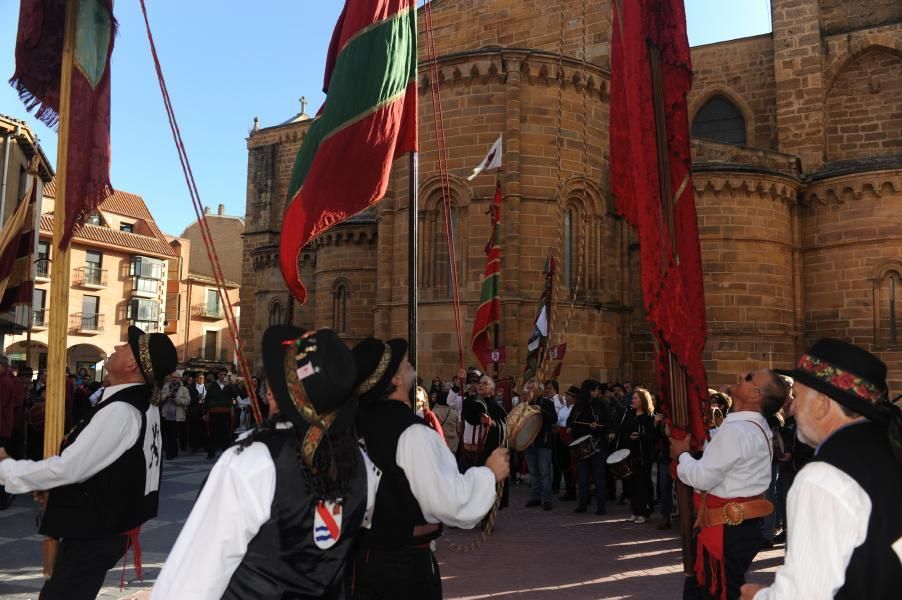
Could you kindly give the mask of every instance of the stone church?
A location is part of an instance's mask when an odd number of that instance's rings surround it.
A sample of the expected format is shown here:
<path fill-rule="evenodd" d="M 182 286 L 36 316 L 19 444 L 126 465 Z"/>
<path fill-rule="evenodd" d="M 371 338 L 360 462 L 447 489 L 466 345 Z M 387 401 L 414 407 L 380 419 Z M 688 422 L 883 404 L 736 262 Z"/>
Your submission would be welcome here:
<path fill-rule="evenodd" d="M 711 384 L 732 381 L 738 371 L 763 366 L 788 366 L 813 339 L 836 336 L 867 347 L 889 363 L 895 390 L 902 381 L 899 314 L 902 279 L 902 4 L 895 0 L 772 0 L 772 33 L 692 48 L 694 83 L 690 99 L 694 182 L 703 255 L 709 337 L 704 358 Z M 476 364 L 469 345 L 489 231 L 488 207 L 496 183 L 491 174 L 465 180 L 500 133 L 504 135 L 501 344 L 508 350 L 504 373 L 521 376 L 548 253 L 558 260 L 551 342 L 569 344 L 561 377 L 565 385 L 588 377 L 653 382 L 652 347 L 641 304 L 637 245 L 634 233 L 615 212 L 609 184 L 608 147 L 611 0 L 434 0 L 432 17 L 449 160 L 453 234 L 457 250 L 465 363 Z M 300 268 L 311 295 L 306 306 L 291 303 L 277 267 L 279 233 L 291 167 L 311 119 L 303 112 L 283 124 L 254 128 L 248 139 L 247 207 L 241 299 L 241 332 L 256 367 L 262 331 L 270 324 L 290 320 L 303 327 L 333 326 L 351 344 L 366 336 L 407 336 L 407 165 L 398 160 L 386 198 L 375 208 L 316 238 L 304 251 Z M 422 10 L 420 14 L 419 344 L 418 370 L 423 377 L 451 378 L 458 360 L 431 95 L 434 73 L 426 56 Z"/>

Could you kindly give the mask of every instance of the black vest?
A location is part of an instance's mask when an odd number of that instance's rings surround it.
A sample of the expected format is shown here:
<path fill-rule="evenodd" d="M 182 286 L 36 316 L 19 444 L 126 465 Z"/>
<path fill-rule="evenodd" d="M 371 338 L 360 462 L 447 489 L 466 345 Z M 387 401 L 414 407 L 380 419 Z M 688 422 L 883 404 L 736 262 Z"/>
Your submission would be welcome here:
<path fill-rule="evenodd" d="M 844 585 L 834 596 L 838 599 L 858 600 L 862 599 L 875 600 L 897 598 L 902 585 L 902 566 L 891 546 L 902 534 L 902 467 L 896 461 L 888 441 L 885 427 L 869 422 L 862 422 L 837 431 L 823 443 L 814 460 L 826 462 L 852 477 L 870 497 L 872 507 L 866 538 L 863 544 L 854 550 L 846 571 Z"/>
<path fill-rule="evenodd" d="M 157 419 L 151 440 L 147 435 L 148 413 L 152 388 L 148 385 L 136 385 L 119 391 L 95 407 L 70 431 L 61 444 L 61 452 L 87 428 L 95 415 L 117 402 L 124 402 L 134 407 L 141 415 L 141 425 L 137 441 L 110 465 L 83 482 L 50 489 L 47 507 L 41 523 L 40 533 L 55 538 L 96 538 L 125 533 L 157 515 L 160 468 L 160 449 L 161 436 Z M 145 442 L 156 445 L 156 455 L 145 456 Z M 148 487 L 147 477 L 156 479 Z M 148 466 L 148 459 L 154 463 Z M 146 487 L 151 489 L 145 494 Z"/>
<path fill-rule="evenodd" d="M 362 410 L 358 421 L 360 425 L 359 432 L 365 443 L 368 456 L 382 472 L 376 496 L 371 528 L 365 537 L 365 543 L 372 548 L 386 549 L 420 545 L 438 537 L 441 533 L 441 527 L 434 533 L 424 536 L 414 537 L 415 526 L 427 524 L 422 511 L 410 488 L 408 479 L 396 461 L 397 448 L 400 436 L 409 426 L 429 426 L 412 411 L 409 406 L 394 400 L 372 402 Z"/>
<path fill-rule="evenodd" d="M 349 491 L 341 506 L 340 534 L 337 542 L 328 549 L 319 549 L 314 540 L 316 501 L 307 487 L 297 453 L 297 438 L 294 429 L 278 429 L 257 440 L 263 442 L 268 448 L 276 470 L 276 484 L 270 517 L 249 544 L 245 556 L 234 573 L 222 598 L 232 600 L 252 598 L 265 600 L 314 599 L 336 600 L 344 597 L 343 582 L 345 560 L 366 512 L 367 489 L 365 465 L 358 451 L 353 452 L 353 473 L 349 482 Z"/>

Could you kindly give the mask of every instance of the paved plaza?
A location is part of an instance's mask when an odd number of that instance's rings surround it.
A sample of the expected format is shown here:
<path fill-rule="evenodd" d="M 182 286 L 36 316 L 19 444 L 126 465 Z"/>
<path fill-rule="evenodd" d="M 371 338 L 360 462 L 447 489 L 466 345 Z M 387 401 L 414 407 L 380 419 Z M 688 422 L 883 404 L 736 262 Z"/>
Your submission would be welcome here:
<path fill-rule="evenodd" d="M 464 543 L 471 541 L 477 533 L 453 530 L 437 543 L 446 599 L 463 600 L 483 599 L 536 600 L 561 597 L 570 600 L 645 598 L 680 598 L 683 579 L 678 538 L 675 530 L 660 532 L 650 523 L 638 525 L 625 521 L 629 514 L 625 506 L 609 505 L 609 514 L 598 518 L 593 513 L 573 514 L 573 502 L 556 502 L 552 512 L 522 508 L 529 494 L 526 486 L 512 486 L 511 506 L 499 514 L 497 529 L 480 549 L 470 554 L 452 550 L 446 540 Z M 130 564 L 125 573 L 126 587 L 120 590 L 121 566 L 109 573 L 100 599 L 124 599 L 151 587 L 192 506 L 198 490 L 212 464 L 199 453 L 167 461 L 163 476 L 159 517 L 146 524 L 141 535 L 145 581 L 138 581 Z M 29 497 L 19 496 L 10 509 L 0 512 L 0 598 L 36 599 L 42 583 L 42 544 L 34 525 L 39 508 Z M 782 548 L 759 553 L 749 580 L 767 582 L 783 559 Z"/>

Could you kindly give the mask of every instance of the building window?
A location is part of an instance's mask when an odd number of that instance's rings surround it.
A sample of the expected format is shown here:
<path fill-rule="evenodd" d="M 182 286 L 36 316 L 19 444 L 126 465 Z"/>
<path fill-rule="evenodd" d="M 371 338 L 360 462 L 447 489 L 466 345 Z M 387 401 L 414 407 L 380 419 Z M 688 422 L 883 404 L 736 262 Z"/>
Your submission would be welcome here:
<path fill-rule="evenodd" d="M 899 325 L 898 321 L 899 311 L 902 307 L 898 304 L 899 296 L 902 291 L 902 270 L 893 269 L 886 272 L 879 281 L 879 285 L 875 289 L 875 339 L 877 347 L 890 348 L 896 348 L 899 344 Z"/>
<path fill-rule="evenodd" d="M 571 208 L 566 210 L 564 217 L 563 246 L 563 275 L 564 285 L 569 289 L 572 287 L 574 271 L 573 266 L 573 255 L 574 239 L 573 232 L 574 210 Z"/>
<path fill-rule="evenodd" d="M 157 294 L 159 287 L 159 282 L 163 276 L 163 261 L 146 257 L 138 256 L 132 259 L 129 268 L 129 274 L 133 279 L 133 290 L 139 292 L 153 294 Z"/>
<path fill-rule="evenodd" d="M 692 124 L 691 137 L 706 139 L 731 144 L 745 145 L 747 141 L 745 120 L 737 107 L 725 97 L 717 95 L 708 100 L 696 114 Z"/>
<path fill-rule="evenodd" d="M 120 231 L 128 233 L 132 233 L 133 231 L 133 224 L 129 223 L 121 223 L 120 226 Z"/>
<path fill-rule="evenodd" d="M 49 277 L 50 267 L 50 243 L 45 241 L 39 241 L 38 246 L 36 264 L 36 275 L 39 277 Z"/>
<path fill-rule="evenodd" d="M 81 329 L 94 331 L 99 329 L 100 322 L 99 313 L 99 296 L 83 296 L 81 323 Z"/>
<path fill-rule="evenodd" d="M 84 280 L 86 284 L 100 285 L 102 281 L 101 273 L 102 273 L 102 252 L 90 251 L 86 251 L 85 259 Z"/>
<path fill-rule="evenodd" d="M 99 226 L 102 225 L 102 220 L 100 214 L 96 212 L 93 212 L 85 218 L 85 223 L 91 225 Z"/>
<path fill-rule="evenodd" d="M 269 314 L 269 325 L 271 326 L 285 323 L 285 319 L 286 317 L 284 308 L 282 302 L 277 300 L 270 305 Z"/>
<path fill-rule="evenodd" d="M 217 289 L 208 288 L 206 291 L 205 311 L 207 316 L 222 316 L 223 313 L 222 308 L 220 295 Z"/>
<path fill-rule="evenodd" d="M 129 301 L 127 313 L 127 319 L 134 321 L 151 322 L 158 323 L 160 311 L 160 304 L 158 301 L 140 298 L 133 298 Z"/>
<path fill-rule="evenodd" d="M 346 333 L 348 329 L 349 313 L 348 298 L 349 300 L 349 287 L 345 282 L 337 284 L 333 289 L 333 329 L 339 333 Z"/>
<path fill-rule="evenodd" d="M 38 288 L 34 288 L 33 293 L 33 325 L 39 327 L 45 326 L 47 322 L 45 310 L 46 302 L 46 290 Z"/>
<path fill-rule="evenodd" d="M 453 293 L 452 276 L 444 212 L 440 199 L 435 205 L 434 210 L 428 212 L 428 216 L 424 224 L 421 239 L 421 244 L 425 244 L 423 257 L 425 262 L 426 271 L 422 276 L 421 286 L 432 288 L 436 290 L 436 297 L 452 297 Z M 461 259 L 463 246 L 463 242 L 460 236 L 460 230 L 461 210 L 456 206 L 451 206 L 451 235 L 454 242 L 457 261 L 458 285 L 462 287 L 464 279 L 464 272 Z"/>

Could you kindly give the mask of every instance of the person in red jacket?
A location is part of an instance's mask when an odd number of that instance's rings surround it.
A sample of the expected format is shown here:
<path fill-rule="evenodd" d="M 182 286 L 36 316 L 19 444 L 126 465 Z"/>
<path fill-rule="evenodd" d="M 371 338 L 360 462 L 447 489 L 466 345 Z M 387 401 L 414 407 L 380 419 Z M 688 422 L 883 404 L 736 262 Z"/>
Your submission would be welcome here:
<path fill-rule="evenodd" d="M 16 398 L 17 394 L 15 385 L 9 371 L 9 359 L 4 355 L 0 354 L 0 447 L 9 446 L 13 436 Z M 6 493 L 5 489 L 0 485 L 0 510 L 6 509 L 12 501 L 12 496 Z"/>

